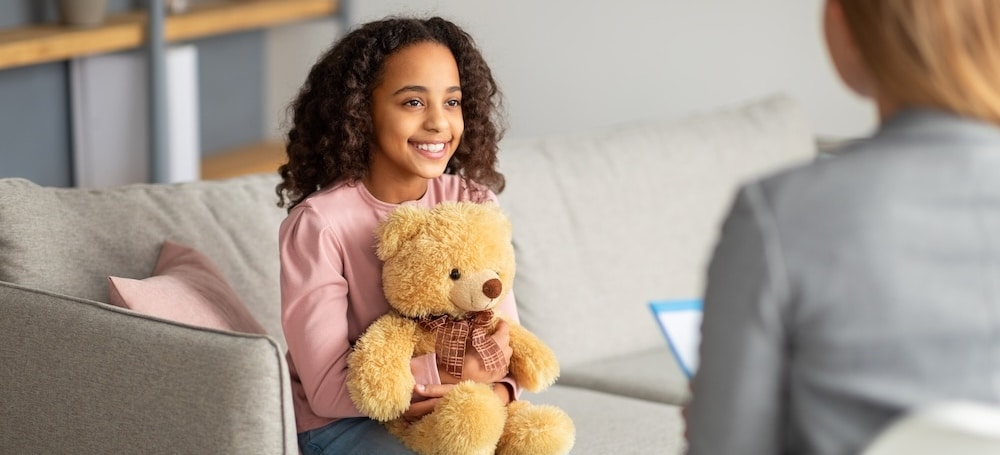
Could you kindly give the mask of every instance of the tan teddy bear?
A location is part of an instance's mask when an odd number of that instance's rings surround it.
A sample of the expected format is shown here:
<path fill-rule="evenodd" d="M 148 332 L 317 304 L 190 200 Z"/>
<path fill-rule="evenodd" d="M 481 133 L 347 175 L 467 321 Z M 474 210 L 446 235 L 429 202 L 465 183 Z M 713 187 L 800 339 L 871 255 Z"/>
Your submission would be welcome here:
<path fill-rule="evenodd" d="M 568 454 L 576 435 L 572 420 L 559 408 L 517 400 L 505 407 L 490 385 L 463 380 L 438 402 L 433 412 L 414 422 L 406 422 L 400 417 L 410 404 L 415 381 L 410 369 L 410 358 L 436 352 L 438 360 L 453 376 L 460 377 L 465 349 L 474 349 L 481 354 L 488 369 L 508 367 L 510 375 L 526 390 L 539 391 L 553 384 L 559 374 L 555 354 L 529 331 L 509 319 L 511 355 L 509 365 L 491 335 L 499 318 L 492 310 L 507 296 L 514 278 L 515 267 L 511 223 L 496 205 L 465 202 L 447 202 L 430 209 L 404 205 L 393 211 L 377 231 L 377 255 L 383 262 L 383 287 L 392 311 L 376 320 L 360 338 L 348 360 L 348 390 L 359 411 L 386 424 L 390 432 L 419 454 L 430 455 L 523 454 L 527 455 Z"/>

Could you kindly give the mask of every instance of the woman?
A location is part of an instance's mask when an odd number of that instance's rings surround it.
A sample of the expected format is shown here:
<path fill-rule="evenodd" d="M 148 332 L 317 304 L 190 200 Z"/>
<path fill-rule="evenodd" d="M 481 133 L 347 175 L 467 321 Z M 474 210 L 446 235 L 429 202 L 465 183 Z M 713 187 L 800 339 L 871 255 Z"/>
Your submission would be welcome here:
<path fill-rule="evenodd" d="M 893 418 L 918 405 L 951 398 L 1000 403 L 1000 2 L 993 0 L 828 0 L 824 14 L 825 37 L 832 61 L 845 85 L 874 102 L 880 115 L 879 129 L 869 138 L 839 150 L 833 159 L 821 160 L 747 184 L 739 191 L 709 267 L 699 371 L 693 382 L 693 399 L 688 410 L 690 454 L 858 453 Z"/>

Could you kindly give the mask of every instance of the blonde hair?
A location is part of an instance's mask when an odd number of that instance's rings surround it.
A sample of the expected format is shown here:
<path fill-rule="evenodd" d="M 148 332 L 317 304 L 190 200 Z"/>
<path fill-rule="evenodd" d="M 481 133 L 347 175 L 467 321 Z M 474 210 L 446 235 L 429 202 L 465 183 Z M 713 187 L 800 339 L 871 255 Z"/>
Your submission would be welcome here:
<path fill-rule="evenodd" d="M 846 21 L 860 53 L 881 91 L 890 98 L 904 105 L 938 108 L 1000 124 L 1000 0 L 837 0 L 841 4 Z"/>

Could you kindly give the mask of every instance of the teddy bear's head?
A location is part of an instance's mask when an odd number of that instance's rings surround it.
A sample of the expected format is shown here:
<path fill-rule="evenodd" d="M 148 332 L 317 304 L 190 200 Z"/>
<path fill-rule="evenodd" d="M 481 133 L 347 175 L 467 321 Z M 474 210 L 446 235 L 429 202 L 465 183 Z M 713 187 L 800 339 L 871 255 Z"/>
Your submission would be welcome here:
<path fill-rule="evenodd" d="M 515 263 L 511 223 L 496 204 L 480 204 L 469 202 L 445 202 L 430 209 L 403 205 L 391 212 L 377 230 L 377 255 L 383 262 L 383 288 L 389 304 L 404 316 L 416 318 L 443 315 L 461 318 L 468 312 L 492 309 L 503 300 L 511 288 L 515 272 Z"/>

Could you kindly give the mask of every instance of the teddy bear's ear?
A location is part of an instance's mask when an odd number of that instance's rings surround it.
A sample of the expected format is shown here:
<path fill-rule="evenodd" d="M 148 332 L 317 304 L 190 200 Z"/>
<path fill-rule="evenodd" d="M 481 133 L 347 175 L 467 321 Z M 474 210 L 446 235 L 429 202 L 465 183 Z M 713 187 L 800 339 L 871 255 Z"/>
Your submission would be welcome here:
<path fill-rule="evenodd" d="M 402 245 L 409 240 L 417 236 L 422 230 L 430 216 L 430 210 L 415 206 L 403 205 L 392 211 L 376 230 L 377 247 L 376 254 L 379 259 L 384 261 L 396 255 Z"/>

